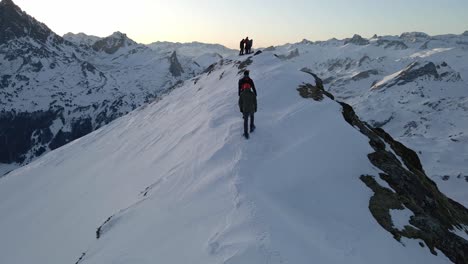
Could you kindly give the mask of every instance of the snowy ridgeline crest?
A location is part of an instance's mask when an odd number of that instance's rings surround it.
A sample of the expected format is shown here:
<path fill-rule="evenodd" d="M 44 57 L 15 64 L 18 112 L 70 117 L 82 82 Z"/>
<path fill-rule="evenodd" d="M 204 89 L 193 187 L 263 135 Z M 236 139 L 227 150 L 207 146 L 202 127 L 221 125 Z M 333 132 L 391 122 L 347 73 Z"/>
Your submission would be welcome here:
<path fill-rule="evenodd" d="M 468 38 L 467 34 L 431 36 L 417 31 L 394 36 L 374 36 L 368 40 L 356 34 L 353 38 L 341 40 L 334 39 L 314 42 L 306 40 L 293 44 L 267 48 L 264 52 L 272 52 L 279 58 L 297 68 L 305 68 L 321 77 L 324 85 L 337 99 L 351 105 L 362 119 L 374 126 L 383 128 L 396 139 L 413 149 L 420 155 L 428 176 L 448 195 L 468 207 L 468 191 L 468 109 Z"/>
<path fill-rule="evenodd" d="M 188 50 L 182 55 L 169 47 L 156 50 L 135 42 L 122 33 L 117 32 L 108 37 L 102 38 L 82 34 L 67 34 L 63 37 L 57 35 L 46 26 L 24 12 L 11 1 L 3 0 L 0 5 L 0 163 L 11 163 L 26 164 L 41 155 L 87 134 L 119 117 L 156 98 L 160 93 L 173 86 L 204 71 L 208 66 L 223 58 L 215 51 L 223 51 L 225 55 L 233 51 L 219 45 L 213 50 L 211 45 L 198 43 L 197 52 L 192 54 Z M 177 48 L 184 48 L 183 43 Z"/>
<path fill-rule="evenodd" d="M 265 51 L 242 61 L 226 59 L 210 67 L 202 74 L 188 80 L 157 100 L 122 117 L 94 132 L 47 154 L 30 164 L 12 172 L 0 180 L 0 214 L 0 234 L 0 259 L 6 263 L 78 263 L 82 264 L 131 263 L 194 263 L 198 264 L 285 263 L 389 263 L 467 263 L 465 251 L 468 241 L 468 210 L 442 194 L 427 176 L 417 153 L 396 141 L 381 128 L 375 128 L 360 119 L 349 105 L 335 101 L 318 74 L 306 65 L 299 67 L 271 52 Z M 242 138 L 242 119 L 237 107 L 237 89 L 234 85 L 248 68 L 257 87 L 259 107 L 256 117 L 257 128 L 248 142 Z M 48 243 L 40 243 L 46 235 Z"/>

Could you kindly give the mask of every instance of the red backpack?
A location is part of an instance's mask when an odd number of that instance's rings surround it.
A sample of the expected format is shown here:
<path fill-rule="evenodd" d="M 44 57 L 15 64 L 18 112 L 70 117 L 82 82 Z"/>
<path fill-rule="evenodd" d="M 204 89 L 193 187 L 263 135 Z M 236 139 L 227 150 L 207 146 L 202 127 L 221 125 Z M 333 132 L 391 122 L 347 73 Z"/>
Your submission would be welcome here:
<path fill-rule="evenodd" d="M 241 91 L 244 91 L 252 88 L 251 84 L 248 82 L 244 82 L 246 83 L 243 83 L 241 87 Z"/>

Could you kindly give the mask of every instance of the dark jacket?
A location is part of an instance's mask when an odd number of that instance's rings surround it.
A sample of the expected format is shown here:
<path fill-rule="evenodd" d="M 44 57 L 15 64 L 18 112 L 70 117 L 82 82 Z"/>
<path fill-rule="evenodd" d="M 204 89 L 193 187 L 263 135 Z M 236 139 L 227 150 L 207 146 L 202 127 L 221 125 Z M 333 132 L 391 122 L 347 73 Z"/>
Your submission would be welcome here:
<path fill-rule="evenodd" d="M 253 80 L 247 76 L 246 76 L 239 80 L 238 95 L 239 93 L 239 106 L 240 112 L 245 113 L 255 113 L 257 110 L 257 94 Z M 250 85 L 251 89 L 246 90 L 242 91 L 242 86 L 246 83 Z"/>
<path fill-rule="evenodd" d="M 239 97 L 241 95 L 242 87 L 245 83 L 251 84 L 250 85 L 252 90 L 256 97 L 257 95 L 257 94 L 254 82 L 253 81 L 250 77 L 246 76 L 243 77 L 243 78 L 239 80 L 238 85 L 238 93 Z"/>
<path fill-rule="evenodd" d="M 250 90 L 244 90 L 239 97 L 239 111 L 245 114 L 252 114 L 256 112 L 257 110 L 257 104 L 256 95 Z"/>

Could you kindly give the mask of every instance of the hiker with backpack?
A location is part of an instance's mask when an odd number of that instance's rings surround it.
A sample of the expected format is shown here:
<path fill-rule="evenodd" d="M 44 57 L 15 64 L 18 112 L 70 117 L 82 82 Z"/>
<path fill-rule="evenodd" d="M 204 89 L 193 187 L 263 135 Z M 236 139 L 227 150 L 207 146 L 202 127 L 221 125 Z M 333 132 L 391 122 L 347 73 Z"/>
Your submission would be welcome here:
<path fill-rule="evenodd" d="M 243 115 L 244 123 L 244 132 L 243 136 L 247 139 L 249 139 L 249 131 L 248 127 L 249 123 L 249 117 L 250 119 L 250 133 L 254 132 L 255 128 L 254 121 L 254 114 L 257 110 L 257 94 L 253 80 L 249 76 L 249 70 L 245 70 L 243 78 L 240 79 L 238 83 L 239 107 L 240 111 Z"/>
<path fill-rule="evenodd" d="M 244 51 L 246 43 L 244 39 L 242 39 L 240 43 L 240 51 L 239 55 L 244 55 Z"/>

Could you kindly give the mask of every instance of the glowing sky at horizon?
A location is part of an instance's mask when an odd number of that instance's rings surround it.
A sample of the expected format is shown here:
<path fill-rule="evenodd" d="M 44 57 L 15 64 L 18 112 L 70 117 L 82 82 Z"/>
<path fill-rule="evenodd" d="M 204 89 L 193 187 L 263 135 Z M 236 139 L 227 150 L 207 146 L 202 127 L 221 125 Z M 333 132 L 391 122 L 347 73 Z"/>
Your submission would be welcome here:
<path fill-rule="evenodd" d="M 174 0 L 170 1 L 158 0 L 40 0 L 12 0 L 29 14 L 48 25 L 52 30 L 61 35 L 70 32 L 77 33 L 81 32 L 102 37 L 107 36 L 116 31 L 121 31 L 137 42 L 148 44 L 157 41 L 189 42 L 194 41 L 222 44 L 236 49 L 241 38 L 248 36 L 255 40 L 255 45 L 264 47 L 299 41 L 303 39 L 316 40 L 324 40 L 334 37 L 341 38 L 350 37 L 356 33 L 369 38 L 372 34 L 387 35 L 396 35 L 410 31 L 422 31 L 430 34 L 461 33 L 468 29 L 468 0 L 462 0 L 326 0 L 291 0 L 287 1 L 273 0 Z"/>

